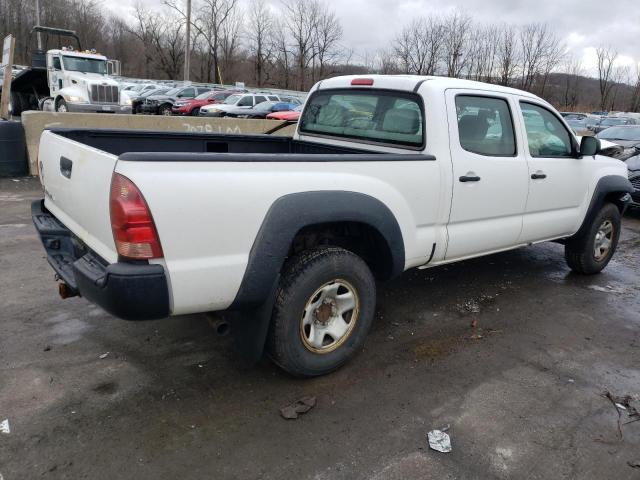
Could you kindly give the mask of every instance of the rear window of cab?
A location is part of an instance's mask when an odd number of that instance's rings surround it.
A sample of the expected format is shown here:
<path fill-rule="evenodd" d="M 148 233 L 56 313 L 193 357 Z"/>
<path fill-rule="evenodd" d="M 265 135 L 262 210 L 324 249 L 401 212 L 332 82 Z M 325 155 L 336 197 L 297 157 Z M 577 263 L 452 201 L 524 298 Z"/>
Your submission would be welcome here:
<path fill-rule="evenodd" d="M 424 112 L 421 99 L 417 94 L 393 91 L 375 90 L 338 89 L 317 91 L 309 99 L 301 117 L 299 127 L 300 132 L 312 135 L 342 138 L 364 143 L 376 143 L 420 150 L 424 144 Z"/>

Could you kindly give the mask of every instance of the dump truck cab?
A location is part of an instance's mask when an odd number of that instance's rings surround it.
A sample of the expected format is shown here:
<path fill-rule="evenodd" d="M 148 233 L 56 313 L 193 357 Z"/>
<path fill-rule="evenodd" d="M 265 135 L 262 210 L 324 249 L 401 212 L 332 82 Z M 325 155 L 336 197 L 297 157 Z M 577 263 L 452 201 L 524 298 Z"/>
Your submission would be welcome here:
<path fill-rule="evenodd" d="M 32 34 L 47 34 L 47 40 L 43 49 L 41 40 L 33 52 L 31 68 L 21 71 L 13 80 L 11 86 L 11 108 L 13 115 L 17 116 L 26 110 L 42 110 L 62 112 L 86 112 L 131 113 L 131 101 L 127 95 L 121 95 L 118 82 L 109 76 L 109 59 L 93 50 L 83 50 L 79 38 L 73 31 L 46 27 L 34 27 Z M 50 36 L 56 36 L 58 48 L 45 50 Z"/>

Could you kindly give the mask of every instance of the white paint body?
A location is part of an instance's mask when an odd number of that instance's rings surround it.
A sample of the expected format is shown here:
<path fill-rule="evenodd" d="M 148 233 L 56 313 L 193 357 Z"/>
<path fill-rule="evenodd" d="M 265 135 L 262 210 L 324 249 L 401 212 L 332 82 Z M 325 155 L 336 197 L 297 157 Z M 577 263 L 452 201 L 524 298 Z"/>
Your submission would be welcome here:
<path fill-rule="evenodd" d="M 118 157 L 44 131 L 40 146 L 46 207 L 91 248 L 110 263 L 118 260 L 110 225 L 108 199 L 111 176 L 114 171 L 131 179 L 143 194 L 152 212 L 165 257 L 151 262 L 164 264 L 169 282 L 172 315 L 225 309 L 232 303 L 240 287 L 254 240 L 269 208 L 281 196 L 292 193 L 323 190 L 357 191 L 376 198 L 389 207 L 401 228 L 405 251 L 405 269 L 426 265 L 436 244 L 429 267 L 515 248 L 537 242 L 567 237 L 579 230 L 598 180 L 607 175 L 627 176 L 624 163 L 603 156 L 559 159 L 533 158 L 529 155 L 519 99 L 553 108 L 535 95 L 508 88 L 448 78 L 404 76 L 367 76 L 375 80 L 374 88 L 410 91 L 422 80 L 417 92 L 424 98 L 427 142 L 423 153 L 434 155 L 437 161 L 315 162 L 151 162 L 118 161 Z M 461 93 L 484 94 L 506 99 L 513 113 L 518 156 L 512 158 L 480 156 L 463 150 L 459 143 L 453 95 Z M 413 150 L 301 135 L 297 131 L 295 138 L 311 142 L 357 148 L 379 152 L 417 153 Z M 74 160 L 73 183 L 60 175 L 58 163 L 61 154 Z M 349 88 L 352 77 L 339 77 L 321 82 L 320 89 Z M 483 179 L 479 183 L 461 183 L 456 179 L 473 171 Z M 546 171 L 549 182 L 530 180 L 531 172 Z"/>

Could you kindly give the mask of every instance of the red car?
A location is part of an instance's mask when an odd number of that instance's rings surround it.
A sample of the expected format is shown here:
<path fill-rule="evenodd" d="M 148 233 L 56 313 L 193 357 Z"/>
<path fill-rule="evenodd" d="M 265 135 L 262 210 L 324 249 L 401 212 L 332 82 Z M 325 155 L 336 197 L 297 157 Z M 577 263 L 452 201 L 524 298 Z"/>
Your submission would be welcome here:
<path fill-rule="evenodd" d="M 192 99 L 179 100 L 174 103 L 172 110 L 173 115 L 189 115 L 198 116 L 199 114 L 200 107 L 207 105 L 219 103 L 223 103 L 226 98 L 236 92 L 232 91 L 213 90 L 199 95 Z"/>
<path fill-rule="evenodd" d="M 275 112 L 267 115 L 266 118 L 269 119 L 281 120 L 290 121 L 298 121 L 302 110 L 303 105 L 299 105 L 299 106 L 292 110 L 288 111 Z"/>

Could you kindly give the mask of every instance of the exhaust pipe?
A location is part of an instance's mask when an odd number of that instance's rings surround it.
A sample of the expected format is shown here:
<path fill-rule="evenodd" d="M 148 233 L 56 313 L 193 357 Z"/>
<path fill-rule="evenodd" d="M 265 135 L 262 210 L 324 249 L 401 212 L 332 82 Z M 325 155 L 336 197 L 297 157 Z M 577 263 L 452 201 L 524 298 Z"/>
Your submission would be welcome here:
<path fill-rule="evenodd" d="M 207 314 L 207 319 L 210 325 L 215 332 L 219 336 L 226 336 L 230 331 L 230 323 L 223 319 L 223 318 L 213 314 Z"/>

